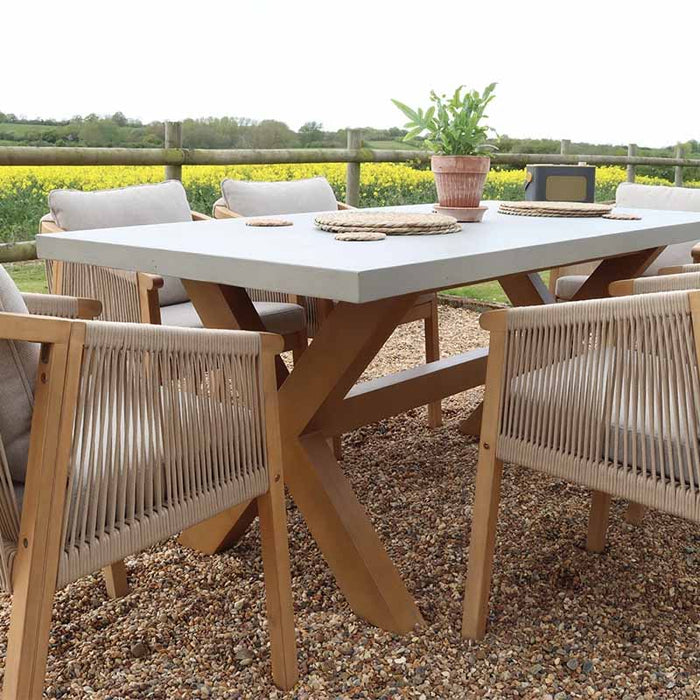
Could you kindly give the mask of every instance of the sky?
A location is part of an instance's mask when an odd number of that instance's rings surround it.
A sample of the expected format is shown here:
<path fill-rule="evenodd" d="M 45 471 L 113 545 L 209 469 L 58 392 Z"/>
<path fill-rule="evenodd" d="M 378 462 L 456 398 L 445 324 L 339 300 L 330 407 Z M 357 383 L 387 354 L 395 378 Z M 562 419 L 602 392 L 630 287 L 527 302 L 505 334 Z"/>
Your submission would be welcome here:
<path fill-rule="evenodd" d="M 700 89 L 698 84 L 696 28 L 700 19 L 700 2 L 669 0 L 662 2 L 615 0 L 501 0 L 415 3 L 374 0 L 252 0 L 140 1 L 59 0 L 9 1 L 2 4 L 3 39 L 0 43 L 0 110 L 24 116 L 66 118 L 76 114 L 120 112 L 143 121 L 218 116 L 279 119 L 295 129 L 307 121 L 321 122 L 325 128 L 401 126 L 405 120 L 389 100 L 394 97 L 414 107 L 429 105 L 429 91 L 450 92 L 461 84 L 480 89 L 496 80 L 498 95 L 489 110 L 490 123 L 500 135 L 659 146 L 700 138 Z"/>

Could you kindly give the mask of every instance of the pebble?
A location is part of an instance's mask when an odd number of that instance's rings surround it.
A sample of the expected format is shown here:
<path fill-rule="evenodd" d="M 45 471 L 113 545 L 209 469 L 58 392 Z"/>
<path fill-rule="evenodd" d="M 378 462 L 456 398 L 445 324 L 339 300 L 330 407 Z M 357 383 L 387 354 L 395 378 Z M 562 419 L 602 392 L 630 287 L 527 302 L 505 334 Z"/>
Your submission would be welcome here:
<path fill-rule="evenodd" d="M 148 652 L 147 646 L 141 642 L 138 642 L 133 644 L 130 648 L 131 655 L 135 658 L 142 658 L 146 656 Z"/>

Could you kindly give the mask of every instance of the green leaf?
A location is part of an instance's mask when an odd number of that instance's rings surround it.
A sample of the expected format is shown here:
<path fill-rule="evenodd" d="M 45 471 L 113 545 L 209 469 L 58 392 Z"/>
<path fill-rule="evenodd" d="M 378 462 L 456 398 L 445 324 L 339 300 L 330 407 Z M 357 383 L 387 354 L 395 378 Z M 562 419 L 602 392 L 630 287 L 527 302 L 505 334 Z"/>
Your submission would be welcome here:
<path fill-rule="evenodd" d="M 419 122 L 419 118 L 417 113 L 409 107 L 403 103 L 397 100 L 392 98 L 391 102 L 392 101 L 396 107 L 400 109 L 412 122 L 417 123 Z"/>
<path fill-rule="evenodd" d="M 438 95 L 433 89 L 430 93 L 431 105 L 424 111 L 422 107 L 414 110 L 396 99 L 391 100 L 410 120 L 404 127 L 409 131 L 403 139 L 408 142 L 425 133 L 424 145 L 434 151 L 448 155 L 469 155 L 484 151 L 495 150 L 495 146 L 486 143 L 489 133 L 494 131 L 484 123 L 486 106 L 493 100 L 496 83 L 491 83 L 485 87 L 482 93 L 476 90 L 467 90 L 464 85 L 459 86 L 450 96 Z"/>

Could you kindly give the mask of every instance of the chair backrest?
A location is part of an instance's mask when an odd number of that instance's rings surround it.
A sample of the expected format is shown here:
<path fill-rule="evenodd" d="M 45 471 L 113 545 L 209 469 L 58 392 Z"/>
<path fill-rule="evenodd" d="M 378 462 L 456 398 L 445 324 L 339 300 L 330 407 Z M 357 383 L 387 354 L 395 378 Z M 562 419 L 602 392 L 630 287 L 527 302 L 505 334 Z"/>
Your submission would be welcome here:
<path fill-rule="evenodd" d="M 221 191 L 227 207 L 232 211 L 243 216 L 263 216 L 321 211 L 332 211 L 337 209 L 336 197 L 328 181 L 321 176 L 307 179 L 273 182 L 246 181 L 226 179 L 221 182 Z"/>
<path fill-rule="evenodd" d="M 621 183 L 618 187 L 616 193 L 616 205 L 621 207 L 632 208 L 700 212 L 700 188 L 688 188 L 667 186 L 645 185 L 633 183 Z M 691 251 L 697 240 L 685 243 L 677 244 L 668 246 L 647 270 L 644 275 L 657 275 L 659 269 L 688 263 L 692 261 Z"/>
<path fill-rule="evenodd" d="M 172 180 L 161 183 L 141 185 L 98 191 L 54 190 L 49 195 L 49 206 L 53 220 L 60 228 L 69 231 L 191 221 L 191 212 L 184 188 L 179 181 Z M 188 301 L 188 296 L 180 280 L 176 278 L 166 278 L 159 295 L 160 305 L 164 306 Z"/>
<path fill-rule="evenodd" d="M 9 469 L 13 482 L 24 483 L 25 478 L 34 400 L 34 387 L 39 358 L 39 346 L 34 343 L 12 340 L 0 340 L 0 470 Z M 27 314 L 28 310 L 23 298 L 12 279 L 4 268 L 0 265 L 0 311 L 5 312 Z M 0 477 L 0 483 L 7 481 Z"/>

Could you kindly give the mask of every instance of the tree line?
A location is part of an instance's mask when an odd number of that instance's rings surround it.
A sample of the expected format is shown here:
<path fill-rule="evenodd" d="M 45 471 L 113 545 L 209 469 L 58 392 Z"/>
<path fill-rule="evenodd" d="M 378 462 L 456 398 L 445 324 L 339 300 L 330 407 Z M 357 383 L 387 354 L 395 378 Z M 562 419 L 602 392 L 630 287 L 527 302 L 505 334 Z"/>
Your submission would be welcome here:
<path fill-rule="evenodd" d="M 0 111 L 0 146 L 63 146 L 155 148 L 164 146 L 164 123 L 157 121 L 146 123 L 127 117 L 120 111 L 108 116 L 94 114 L 73 117 L 67 120 L 45 119 L 28 119 Z M 236 117 L 187 118 L 183 122 L 183 146 L 187 148 L 214 148 L 219 149 L 242 148 L 344 148 L 347 142 L 346 130 L 325 130 L 321 122 L 309 121 L 295 131 L 283 122 L 272 119 L 258 121 Z M 553 139 L 512 138 L 502 134 L 491 141 L 502 153 L 559 153 L 560 141 Z M 362 128 L 364 142 L 370 147 L 391 148 L 399 145 L 407 147 L 401 140 L 407 131 L 397 127 L 382 129 L 366 127 Z M 626 155 L 627 145 L 574 142 L 571 146 L 571 153 L 598 155 Z M 675 145 L 661 148 L 638 148 L 638 155 L 669 157 L 674 155 Z M 700 158 L 700 144 L 696 139 L 683 144 L 684 157 Z M 640 168 L 637 172 L 673 179 L 672 168 Z M 700 169 L 684 169 L 687 179 L 700 179 Z M 420 147 L 420 140 L 413 145 Z"/>

